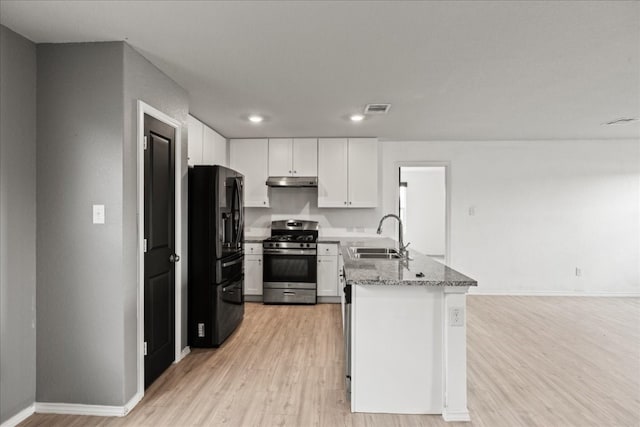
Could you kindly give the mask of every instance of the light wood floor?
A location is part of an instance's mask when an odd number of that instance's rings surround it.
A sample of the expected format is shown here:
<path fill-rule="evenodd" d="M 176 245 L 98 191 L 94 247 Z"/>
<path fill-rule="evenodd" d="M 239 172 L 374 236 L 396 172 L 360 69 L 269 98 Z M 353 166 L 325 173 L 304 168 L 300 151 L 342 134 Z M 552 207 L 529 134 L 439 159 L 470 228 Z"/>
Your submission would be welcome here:
<path fill-rule="evenodd" d="M 469 296 L 468 301 L 468 400 L 473 426 L 640 426 L 640 299 L 609 298 Z M 440 416 L 369 414 L 350 414 L 343 384 L 343 357 L 340 305 L 294 306 L 267 306 L 247 303 L 245 318 L 240 328 L 222 348 L 217 350 L 195 350 L 180 363 L 171 367 L 147 390 L 144 398 L 126 418 L 113 418 L 36 414 L 25 421 L 22 426 L 325 426 L 451 426 L 470 424 L 445 423 Z"/>

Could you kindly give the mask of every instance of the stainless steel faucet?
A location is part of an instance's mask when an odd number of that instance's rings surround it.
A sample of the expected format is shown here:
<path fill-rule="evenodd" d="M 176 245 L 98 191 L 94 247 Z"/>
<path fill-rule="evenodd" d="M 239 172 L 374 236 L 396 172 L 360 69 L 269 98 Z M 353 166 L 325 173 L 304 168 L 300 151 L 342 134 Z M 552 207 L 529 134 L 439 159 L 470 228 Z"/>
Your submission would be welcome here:
<path fill-rule="evenodd" d="M 383 216 L 380 221 L 377 230 L 377 234 L 382 234 L 382 225 L 385 219 L 391 217 L 397 219 L 399 223 L 399 249 L 400 255 L 404 258 L 408 258 L 408 252 L 407 248 L 411 243 L 404 244 L 403 237 L 403 224 L 401 219 L 398 215 L 392 214 L 388 214 Z"/>

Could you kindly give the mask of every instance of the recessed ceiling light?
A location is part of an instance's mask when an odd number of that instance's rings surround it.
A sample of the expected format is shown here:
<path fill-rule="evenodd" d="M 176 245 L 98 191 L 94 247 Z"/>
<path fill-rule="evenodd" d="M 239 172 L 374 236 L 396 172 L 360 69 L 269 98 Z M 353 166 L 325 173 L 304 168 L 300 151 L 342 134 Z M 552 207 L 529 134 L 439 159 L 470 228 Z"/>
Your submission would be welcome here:
<path fill-rule="evenodd" d="M 263 117 L 258 115 L 252 115 L 247 118 L 253 123 L 260 123 L 263 121 Z"/>
<path fill-rule="evenodd" d="M 364 119 L 364 115 L 359 114 L 355 114 L 350 116 L 350 120 L 354 122 L 359 122 L 363 120 Z"/>

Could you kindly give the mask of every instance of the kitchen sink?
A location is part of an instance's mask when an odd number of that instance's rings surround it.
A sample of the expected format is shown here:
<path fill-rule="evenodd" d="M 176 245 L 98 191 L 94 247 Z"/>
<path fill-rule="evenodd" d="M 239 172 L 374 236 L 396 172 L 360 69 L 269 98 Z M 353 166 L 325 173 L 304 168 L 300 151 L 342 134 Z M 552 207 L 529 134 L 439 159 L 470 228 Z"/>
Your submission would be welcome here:
<path fill-rule="evenodd" d="M 394 248 L 365 247 L 350 247 L 350 253 L 351 257 L 357 259 L 397 259 L 402 258 L 398 251 Z"/>
<path fill-rule="evenodd" d="M 400 259 L 401 257 L 399 254 L 395 253 L 384 254 L 382 253 L 357 253 L 359 254 L 354 254 L 353 253 L 352 258 L 359 259 Z"/>
<path fill-rule="evenodd" d="M 357 254 L 398 254 L 398 251 L 394 248 L 369 247 L 350 247 L 352 253 Z"/>

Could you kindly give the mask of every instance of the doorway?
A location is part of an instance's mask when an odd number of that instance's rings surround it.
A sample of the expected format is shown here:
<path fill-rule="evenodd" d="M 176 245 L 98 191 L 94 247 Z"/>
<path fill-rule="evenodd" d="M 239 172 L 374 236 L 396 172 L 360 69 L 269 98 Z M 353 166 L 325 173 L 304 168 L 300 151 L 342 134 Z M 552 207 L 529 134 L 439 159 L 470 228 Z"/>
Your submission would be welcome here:
<path fill-rule="evenodd" d="M 138 242 L 137 355 L 137 393 L 130 403 L 130 409 L 143 397 L 145 388 L 171 363 L 176 363 L 189 353 L 189 347 L 182 348 L 183 300 L 182 294 L 185 290 L 182 277 L 182 269 L 179 255 L 182 250 L 182 193 L 183 189 L 182 162 L 181 122 L 138 99 L 137 104 L 137 238 Z M 161 214 L 150 213 L 146 208 L 151 205 L 165 206 Z M 155 271 L 149 271 L 156 260 L 149 260 L 150 256 L 158 259 L 158 264 L 164 265 Z M 168 188 L 164 194 L 158 190 L 162 187 Z M 149 308 L 149 304 L 163 308 Z M 162 324 L 163 328 L 156 328 L 155 324 Z M 156 357 L 163 362 L 155 361 Z"/>
<path fill-rule="evenodd" d="M 179 259 L 175 251 L 175 138 L 175 129 L 155 118 L 145 114 L 144 119 L 144 267 L 144 311 L 145 389 L 173 363 L 175 356 L 174 348 L 175 344 L 175 264 Z"/>
<path fill-rule="evenodd" d="M 399 166 L 399 185 L 398 189 L 399 215 L 403 222 L 404 242 L 411 242 L 411 248 L 421 253 L 429 256 L 441 262 L 448 262 L 448 195 L 447 186 L 448 164 L 432 164 Z"/>

